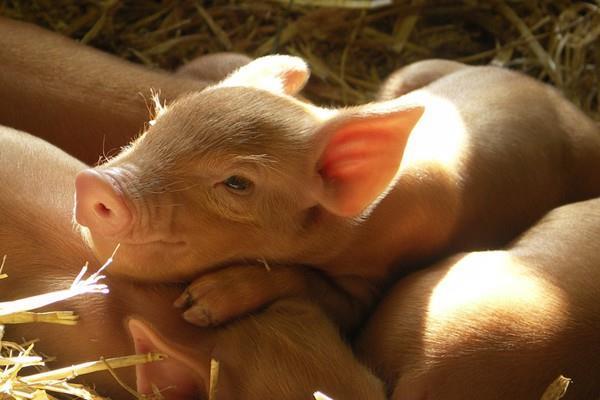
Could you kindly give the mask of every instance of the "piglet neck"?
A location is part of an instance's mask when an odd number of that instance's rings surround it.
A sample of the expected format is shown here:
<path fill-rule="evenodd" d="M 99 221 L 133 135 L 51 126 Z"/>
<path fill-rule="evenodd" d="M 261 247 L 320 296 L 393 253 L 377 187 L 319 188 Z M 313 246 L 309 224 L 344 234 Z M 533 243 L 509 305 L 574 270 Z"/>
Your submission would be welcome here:
<path fill-rule="evenodd" d="M 431 192 L 433 198 L 447 199 L 444 188 L 438 185 L 431 185 L 413 179 L 409 175 L 400 178 L 395 186 L 364 220 L 358 222 L 352 227 L 347 244 L 333 259 L 327 262 L 326 270 L 334 271 L 338 275 L 358 275 L 378 284 L 385 284 L 390 278 L 407 272 L 423 261 L 438 258 L 447 246 L 454 222 L 452 221 L 453 211 L 448 209 L 453 207 L 453 202 L 449 200 L 443 203 L 422 201 L 425 192 Z"/>

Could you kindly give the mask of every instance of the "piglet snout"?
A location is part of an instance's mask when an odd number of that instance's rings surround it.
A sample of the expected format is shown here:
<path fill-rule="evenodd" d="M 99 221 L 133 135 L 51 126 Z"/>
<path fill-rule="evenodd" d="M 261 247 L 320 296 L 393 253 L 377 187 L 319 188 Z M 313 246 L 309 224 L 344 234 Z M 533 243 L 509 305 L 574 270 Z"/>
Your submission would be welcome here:
<path fill-rule="evenodd" d="M 117 188 L 112 178 L 105 174 L 93 169 L 87 169 L 78 173 L 75 180 L 76 193 L 75 194 L 75 218 L 78 223 L 89 228 L 91 232 L 105 236 L 115 236 L 125 231 L 130 225 L 132 221 L 132 213 L 124 200 L 123 195 Z"/>

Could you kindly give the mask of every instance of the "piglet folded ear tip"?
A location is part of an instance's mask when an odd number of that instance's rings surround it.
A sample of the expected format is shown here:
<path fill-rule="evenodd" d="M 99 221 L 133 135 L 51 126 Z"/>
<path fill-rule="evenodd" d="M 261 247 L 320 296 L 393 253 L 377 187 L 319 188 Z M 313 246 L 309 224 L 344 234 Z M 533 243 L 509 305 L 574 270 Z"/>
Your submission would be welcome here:
<path fill-rule="evenodd" d="M 246 87 L 252 87 L 261 89 L 276 93 L 282 93 L 290 95 L 295 95 L 304 87 L 310 75 L 310 70 L 305 61 L 298 57 L 286 55 L 269 55 L 257 59 L 241 67 L 220 83 L 218 86 L 223 87 L 239 86 Z"/>
<path fill-rule="evenodd" d="M 285 82 L 285 89 L 287 94 L 296 94 L 304 87 L 308 80 L 310 75 L 310 69 L 306 62 L 300 57 L 285 55 L 272 55 L 263 57 L 262 60 L 273 68 L 277 69 L 280 75 Z"/>

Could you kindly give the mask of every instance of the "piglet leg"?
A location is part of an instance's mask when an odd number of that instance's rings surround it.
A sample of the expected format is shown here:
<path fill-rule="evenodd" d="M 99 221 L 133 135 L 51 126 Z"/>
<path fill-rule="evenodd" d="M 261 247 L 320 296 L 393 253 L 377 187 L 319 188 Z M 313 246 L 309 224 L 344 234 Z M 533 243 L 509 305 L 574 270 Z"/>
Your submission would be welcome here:
<path fill-rule="evenodd" d="M 367 280 L 349 277 L 333 280 L 318 271 L 299 266 L 238 265 L 231 266 L 197 277 L 174 303 L 177 308 L 185 308 L 183 316 L 188 322 L 201 327 L 217 326 L 249 313 L 257 311 L 279 299 L 298 296 L 314 301 L 346 331 L 351 331 L 360 322 L 359 317 L 375 297 L 376 290 Z"/>

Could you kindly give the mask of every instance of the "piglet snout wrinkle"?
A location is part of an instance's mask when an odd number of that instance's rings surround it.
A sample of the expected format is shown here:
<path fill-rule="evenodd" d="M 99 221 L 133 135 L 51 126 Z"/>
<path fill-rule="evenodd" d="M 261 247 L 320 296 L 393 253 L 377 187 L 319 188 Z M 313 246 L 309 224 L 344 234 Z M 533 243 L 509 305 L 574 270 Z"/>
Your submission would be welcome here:
<path fill-rule="evenodd" d="M 91 169 L 87 169 L 78 173 L 75 180 L 76 193 L 75 194 L 75 218 L 78 223 L 89 228 L 94 233 L 106 236 L 115 236 L 125 231 L 130 225 L 132 221 L 132 214 L 123 197 L 123 194 L 115 187 L 111 178 L 101 172 Z"/>

